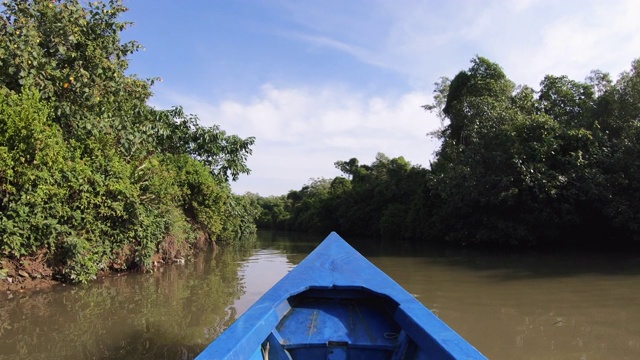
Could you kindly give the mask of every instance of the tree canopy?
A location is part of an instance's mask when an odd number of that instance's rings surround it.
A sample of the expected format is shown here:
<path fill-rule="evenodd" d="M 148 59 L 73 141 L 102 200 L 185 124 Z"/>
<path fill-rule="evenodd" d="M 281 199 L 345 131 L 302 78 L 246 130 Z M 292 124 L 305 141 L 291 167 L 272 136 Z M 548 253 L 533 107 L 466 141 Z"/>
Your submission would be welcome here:
<path fill-rule="evenodd" d="M 625 116 L 617 109 L 630 109 L 637 105 L 637 89 L 631 90 L 627 84 L 638 81 L 638 60 L 633 62 L 631 71 L 623 73 L 615 84 L 607 74 L 595 70 L 584 82 L 573 81 L 564 76 L 545 76 L 537 91 L 525 86 L 514 88 L 505 77 L 494 75 L 502 71 L 477 71 L 479 65 L 487 61 L 477 57 L 468 73 L 483 74 L 475 77 L 462 76 L 465 86 L 451 93 L 462 72 L 453 79 L 448 93 L 437 95 L 447 97 L 447 105 L 442 113 L 447 124 L 440 133 L 443 142 L 431 171 L 432 215 L 428 220 L 434 236 L 445 238 L 458 243 L 499 243 L 532 245 L 542 243 L 553 246 L 570 243 L 589 245 L 607 242 L 638 241 L 637 220 L 621 214 L 636 212 L 626 200 L 637 195 L 637 188 L 618 186 L 620 177 L 635 183 L 638 179 L 633 169 L 637 167 L 637 129 L 639 112 Z M 464 111 L 447 110 L 449 103 L 464 104 Z M 480 102 L 476 101 L 478 93 L 490 94 Z M 459 126 L 460 118 L 465 120 L 464 127 Z M 500 68 L 495 63 L 490 68 Z M 625 152 L 624 160 L 619 156 Z"/>
<path fill-rule="evenodd" d="M 630 69 L 613 81 L 609 74 L 596 70 L 591 72 L 584 81 L 574 81 L 565 76 L 548 75 L 541 81 L 537 90 L 528 86 L 516 86 L 506 75 L 500 66 L 482 57 L 472 58 L 470 68 L 459 72 L 453 79 L 442 77 L 435 85 L 434 102 L 423 107 L 437 114 L 444 125 L 432 134 L 442 141 L 429 170 L 410 165 L 400 157 L 391 159 L 380 153 L 371 165 L 362 165 L 356 158 L 335 163 L 345 176 L 310 184 L 281 198 L 280 219 L 276 224 L 298 230 L 336 230 L 366 236 L 378 236 L 419 241 L 498 246 L 590 247 L 637 246 L 640 240 L 640 75 L 640 60 L 633 61 Z"/>
<path fill-rule="evenodd" d="M 19 259 L 40 254 L 66 278 L 76 281 L 87 281 L 100 269 L 150 266 L 155 255 L 173 256 L 206 239 L 231 240 L 244 233 L 255 231 L 253 205 L 231 193 L 229 182 L 250 171 L 246 164 L 254 139 L 228 135 L 217 126 L 206 127 L 199 124 L 197 116 L 185 114 L 180 106 L 166 110 L 152 108 L 147 104 L 155 79 L 142 79 L 127 73 L 130 55 L 141 47 L 135 41 L 121 42 L 120 34 L 129 24 L 118 19 L 127 8 L 118 0 L 83 2 L 76 0 L 13 0 L 3 2 L 0 19 L 0 255 Z"/>

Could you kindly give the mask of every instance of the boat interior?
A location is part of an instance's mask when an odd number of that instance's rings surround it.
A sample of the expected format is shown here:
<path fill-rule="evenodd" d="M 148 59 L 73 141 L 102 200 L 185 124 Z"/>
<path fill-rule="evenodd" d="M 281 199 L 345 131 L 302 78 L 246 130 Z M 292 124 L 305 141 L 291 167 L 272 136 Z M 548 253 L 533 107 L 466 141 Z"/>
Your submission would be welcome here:
<path fill-rule="evenodd" d="M 290 298 L 277 309 L 282 316 L 278 325 L 265 340 L 255 355 L 254 359 L 277 360 L 328 359 L 326 360 L 426 359 L 430 358 L 409 336 L 396 319 L 398 303 L 386 296 L 361 288 L 339 288 L 333 287 L 329 289 L 312 288 Z"/>

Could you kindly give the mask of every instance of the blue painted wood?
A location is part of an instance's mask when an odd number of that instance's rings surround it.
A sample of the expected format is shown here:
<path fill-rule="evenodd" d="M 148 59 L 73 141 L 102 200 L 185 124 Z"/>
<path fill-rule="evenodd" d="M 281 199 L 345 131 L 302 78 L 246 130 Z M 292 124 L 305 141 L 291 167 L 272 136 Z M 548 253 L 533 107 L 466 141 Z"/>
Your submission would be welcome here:
<path fill-rule="evenodd" d="M 218 359 L 231 360 L 262 359 L 263 348 L 269 347 L 269 360 L 328 359 L 487 359 L 483 355 L 432 313 L 398 284 L 367 260 L 335 233 L 331 233 L 310 255 L 266 293 L 195 359 L 202 360 Z"/>

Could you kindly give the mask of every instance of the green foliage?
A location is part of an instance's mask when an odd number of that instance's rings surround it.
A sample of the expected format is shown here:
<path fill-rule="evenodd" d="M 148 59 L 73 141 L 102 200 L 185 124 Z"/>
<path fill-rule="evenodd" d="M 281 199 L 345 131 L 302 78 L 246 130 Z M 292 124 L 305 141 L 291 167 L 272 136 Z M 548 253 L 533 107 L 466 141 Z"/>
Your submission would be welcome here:
<path fill-rule="evenodd" d="M 204 234 L 205 238 L 232 241 L 240 234 L 255 232 L 255 205 L 232 196 L 228 182 L 250 171 L 245 164 L 254 140 L 228 135 L 217 126 L 202 127 L 194 115 L 185 115 L 179 107 L 169 110 L 156 110 L 146 104 L 154 79 L 142 80 L 127 74 L 128 56 L 140 47 L 136 42 L 121 43 L 119 33 L 129 25 L 117 19 L 127 9 L 117 0 L 82 3 L 76 0 L 56 1 L 43 0 L 23 1 L 5 1 L 0 20 L 0 255 L 21 258 L 45 250 L 51 265 L 72 281 L 86 282 L 105 268 L 150 267 L 153 256 L 174 241 L 185 250 Z"/>
<path fill-rule="evenodd" d="M 482 57 L 472 59 L 473 66 L 467 71 L 461 71 L 451 82 L 448 87 L 442 86 L 438 92 L 448 91 L 446 101 L 441 113 L 448 118 L 449 124 L 446 130 L 447 137 L 458 143 L 465 143 L 468 130 L 477 124 L 476 114 L 490 114 L 494 111 L 493 107 L 497 102 L 510 96 L 514 88 L 513 83 L 507 79 L 501 68 L 496 64 Z M 442 99 L 435 98 L 436 104 Z"/>
<path fill-rule="evenodd" d="M 255 138 L 242 139 L 235 135 L 228 135 L 216 125 L 207 128 L 199 125 L 197 116 L 185 114 L 181 107 L 176 107 L 170 110 L 156 112 L 155 117 L 156 148 L 163 153 L 174 154 L 188 154 L 205 164 L 215 176 L 225 181 L 231 180 L 236 181 L 241 174 L 247 174 L 251 171 L 246 165 L 246 161 L 251 152 L 250 146 L 254 144 Z"/>
<path fill-rule="evenodd" d="M 634 186 L 620 187 L 616 180 L 635 178 L 638 157 L 634 155 L 634 141 L 620 141 L 633 134 L 637 124 L 638 109 L 623 105 L 628 96 L 618 97 L 625 82 L 637 76 L 632 72 L 623 74 L 617 84 L 612 84 L 607 74 L 593 71 L 587 82 L 577 82 L 562 76 L 546 76 L 538 92 L 524 86 L 511 92 L 510 81 L 496 72 L 474 71 L 479 63 L 477 59 L 468 73 L 478 73 L 483 76 L 463 76 L 454 89 L 455 78 L 449 90 L 444 115 L 449 124 L 441 133 L 443 141 L 430 175 L 430 196 L 425 202 L 428 225 L 425 236 L 444 239 L 457 243 L 488 243 L 559 246 L 565 244 L 589 246 L 609 242 L 626 242 L 636 239 L 637 218 L 626 216 L 621 222 L 620 214 L 634 212 L 626 204 L 639 193 Z M 620 115 L 615 109 L 630 109 L 631 116 Z M 623 91 L 626 94 L 637 94 L 637 90 Z M 623 160 L 618 154 L 629 150 Z M 490 66 L 485 63 L 483 67 L 496 69 L 497 65 Z M 438 94 L 436 104 L 444 94 Z M 479 102 L 477 94 L 484 94 Z M 456 104 L 464 104 L 460 111 Z"/>
<path fill-rule="evenodd" d="M 257 228 L 256 224 L 261 210 L 255 197 L 250 194 L 238 195 L 232 194 L 227 202 L 224 215 L 227 220 L 224 224 L 223 228 L 218 238 L 221 241 L 228 243 L 244 243 L 255 240 Z"/>
<path fill-rule="evenodd" d="M 291 216 L 290 212 L 290 206 L 286 196 L 284 195 L 280 196 L 262 197 L 255 195 L 256 199 L 256 204 L 259 208 L 259 212 L 257 216 L 256 225 L 260 228 L 283 229 L 287 229 L 287 224 Z"/>
<path fill-rule="evenodd" d="M 292 191 L 286 196 L 291 203 L 291 207 L 292 215 L 290 219 L 290 229 L 299 231 L 326 232 L 331 231 L 331 209 L 329 204 L 330 188 L 330 179 L 318 178 L 320 179 L 311 179 L 310 183 L 302 187 L 300 191 Z"/>
<path fill-rule="evenodd" d="M 221 231 L 223 220 L 223 210 L 230 192 L 226 183 L 222 183 L 213 178 L 205 165 L 186 154 L 179 155 L 168 155 L 165 158 L 170 165 L 174 179 L 173 180 L 180 191 L 178 198 L 179 203 L 189 218 L 193 219 L 198 226 L 207 233 L 215 234 Z"/>
<path fill-rule="evenodd" d="M 87 2 L 86 7 L 76 0 L 55 2 L 43 0 L 28 1 L 6 1 L 3 13 L 0 36 L 0 86 L 19 93 L 25 85 L 37 88 L 45 101 L 54 100 L 54 120 L 62 129 L 65 135 L 83 141 L 88 138 L 104 132 L 115 134 L 125 141 L 127 128 L 136 124 L 133 114 L 139 111 L 150 94 L 149 88 L 152 80 L 145 81 L 124 74 L 128 64 L 127 56 L 141 47 L 135 42 L 121 43 L 119 33 L 130 25 L 116 20 L 126 9 L 120 1 L 112 0 L 107 3 L 99 2 Z"/>
<path fill-rule="evenodd" d="M 57 220 L 62 210 L 59 206 L 60 200 L 65 197 L 64 191 L 56 186 L 63 180 L 63 173 L 68 168 L 65 157 L 67 150 L 57 126 L 49 122 L 51 111 L 50 107 L 40 101 L 37 92 L 29 91 L 21 95 L 10 95 L 6 92 L 0 92 L 0 181 L 1 191 L 0 216 L 1 252 L 15 256 L 20 256 L 35 252 L 41 246 L 53 246 L 58 232 L 63 230 Z"/>
<path fill-rule="evenodd" d="M 262 210 L 258 223 L 262 227 L 299 231 L 326 232 L 334 230 L 344 234 L 377 237 L 409 237 L 413 218 L 408 216 L 412 208 L 413 196 L 423 184 L 426 171 L 419 167 L 413 166 L 402 157 L 391 159 L 379 152 L 371 165 L 361 165 L 357 159 L 353 158 L 347 161 L 338 161 L 334 164 L 350 178 L 338 177 L 331 179 L 313 179 L 299 190 L 291 190 L 287 196 L 260 198 L 258 202 Z"/>
<path fill-rule="evenodd" d="M 594 70 L 583 83 L 563 76 L 545 76 L 538 91 L 526 86 L 515 86 L 498 65 L 478 56 L 469 69 L 458 73 L 453 79 L 441 78 L 436 84 L 433 104 L 425 105 L 426 110 L 435 111 L 443 123 L 443 127 L 432 134 L 442 141 L 437 157 L 428 170 L 412 166 L 401 157 L 392 159 L 380 153 L 371 165 L 360 164 L 356 158 L 334 163 L 346 176 L 313 181 L 286 196 L 259 199 L 263 211 L 258 222 L 262 226 L 308 231 L 336 230 L 346 234 L 423 241 L 445 241 L 456 244 L 479 244 L 483 246 L 579 246 L 637 246 L 640 238 L 640 60 L 636 60 L 614 83 L 606 73 Z"/>

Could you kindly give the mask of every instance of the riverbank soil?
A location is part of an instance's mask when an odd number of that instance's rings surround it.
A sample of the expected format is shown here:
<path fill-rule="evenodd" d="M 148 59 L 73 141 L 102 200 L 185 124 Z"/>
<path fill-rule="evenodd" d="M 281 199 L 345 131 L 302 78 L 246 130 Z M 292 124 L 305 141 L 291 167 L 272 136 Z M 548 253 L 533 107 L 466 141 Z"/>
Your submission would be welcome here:
<path fill-rule="evenodd" d="M 64 273 L 63 269 L 52 267 L 47 260 L 46 250 L 41 250 L 35 256 L 25 257 L 20 259 L 0 258 L 0 292 L 4 292 L 9 295 L 15 292 L 22 292 L 46 289 L 65 282 L 60 274 Z M 169 264 L 184 262 L 184 257 L 211 247 L 215 251 L 217 247 L 216 243 L 210 240 L 206 233 L 199 233 L 194 245 L 183 242 L 179 242 L 171 236 L 166 237 L 160 247 L 160 251 L 153 256 L 151 260 L 153 268 L 160 267 Z M 107 270 L 100 271 L 97 275 L 98 278 L 112 274 L 135 271 L 143 271 L 148 270 L 135 265 L 133 248 L 127 247 L 118 252 L 107 266 Z"/>
<path fill-rule="evenodd" d="M 0 259 L 0 291 L 9 293 L 16 292 L 23 292 L 27 290 L 38 290 L 47 288 L 60 283 L 52 278 L 53 270 L 46 264 L 44 251 L 34 256 L 21 259 L 20 261 L 6 258 Z"/>

